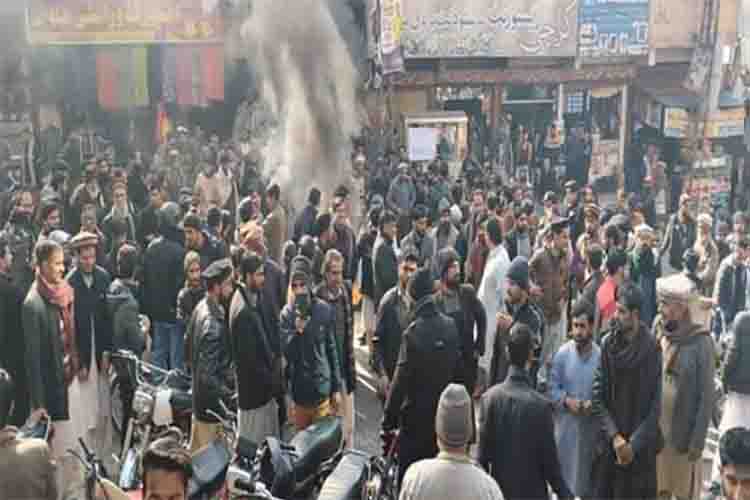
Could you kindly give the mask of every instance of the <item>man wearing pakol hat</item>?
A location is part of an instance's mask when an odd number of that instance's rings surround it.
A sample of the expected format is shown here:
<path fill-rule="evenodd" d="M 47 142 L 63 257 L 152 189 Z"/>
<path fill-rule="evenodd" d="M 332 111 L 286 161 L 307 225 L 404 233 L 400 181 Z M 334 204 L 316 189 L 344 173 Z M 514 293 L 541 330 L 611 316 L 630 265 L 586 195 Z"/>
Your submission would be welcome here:
<path fill-rule="evenodd" d="M 479 300 L 473 285 L 461 283 L 460 263 L 458 255 L 454 249 L 442 249 L 436 259 L 440 268 L 439 287 L 435 295 L 435 301 L 442 312 L 454 320 L 461 338 L 465 372 L 464 383 L 470 394 L 474 394 L 477 377 L 477 360 L 484 354 L 487 325 L 487 316 L 483 305 Z"/>
<path fill-rule="evenodd" d="M 661 410 L 659 424 L 665 439 L 665 445 L 657 457 L 658 491 L 660 495 L 673 496 L 680 499 L 698 498 L 702 487 L 702 455 L 714 402 L 714 373 L 715 359 L 714 344 L 707 328 L 693 323 L 690 310 L 691 302 L 697 300 L 697 291 L 692 281 L 682 273 L 657 280 L 657 290 L 660 314 L 655 321 L 653 333 L 663 352 Z"/>
<path fill-rule="evenodd" d="M 429 269 L 421 268 L 411 279 L 408 286 L 409 292 L 415 303 L 414 308 L 415 318 L 403 334 L 401 349 L 389 396 L 384 409 L 383 430 L 387 432 L 393 431 L 400 427 L 399 444 L 400 477 L 402 478 L 410 465 L 419 460 L 433 457 L 438 453 L 434 420 L 441 392 L 452 382 L 461 382 L 464 372 L 459 333 L 453 320 L 440 312 L 433 298 L 434 283 Z"/>
<path fill-rule="evenodd" d="M 543 237 L 543 247 L 537 250 L 529 261 L 529 269 L 532 285 L 531 293 L 536 296 L 543 310 L 546 324 L 539 377 L 543 381 L 546 377 L 547 367 L 553 355 L 564 341 L 567 331 L 566 317 L 569 276 L 569 223 L 567 219 L 559 219 L 549 225 Z"/>
<path fill-rule="evenodd" d="M 221 430 L 221 424 L 210 414 L 209 410 L 221 415 L 223 410 L 219 401 L 228 402 L 235 394 L 235 377 L 231 363 L 231 346 L 227 344 L 228 334 L 224 304 L 229 300 L 234 290 L 233 269 L 230 259 L 222 259 L 212 263 L 201 273 L 206 285 L 206 295 L 196 307 L 189 324 L 187 336 L 192 339 L 192 365 L 193 412 L 190 451 L 194 452 L 217 438 Z"/>
<path fill-rule="evenodd" d="M 544 317 L 539 307 L 531 302 L 529 293 L 530 287 L 528 260 L 523 257 L 516 257 L 511 263 L 508 269 L 505 287 L 505 305 L 504 310 L 499 311 L 495 318 L 489 318 L 490 324 L 496 328 L 495 340 L 488 383 L 488 388 L 505 380 L 510 364 L 507 351 L 507 344 L 511 328 L 517 324 L 524 324 L 529 328 L 532 334 L 536 350 L 541 347 L 544 330 Z M 538 360 L 536 360 L 530 371 L 532 382 L 536 383 L 535 375 L 538 369 Z"/>
<path fill-rule="evenodd" d="M 533 362 L 534 340 L 529 328 L 521 323 L 511 328 L 507 348 L 511 366 L 506 380 L 488 390 L 482 397 L 479 410 L 480 422 L 478 460 L 485 470 L 489 471 L 498 484 L 505 497 L 511 499 L 540 499 L 549 498 L 548 492 L 550 488 L 562 499 L 570 499 L 574 497 L 562 477 L 554 435 L 553 410 L 549 400 L 534 390 L 528 372 Z"/>
<path fill-rule="evenodd" d="M 288 379 L 291 402 L 288 408 L 291 420 L 298 431 L 303 430 L 320 419 L 334 414 L 343 409 L 341 392 L 344 388 L 336 342 L 336 318 L 334 308 L 312 295 L 311 282 L 311 263 L 305 256 L 298 256 L 293 260 L 290 281 L 290 291 L 287 303 L 281 313 L 281 328 L 282 344 L 288 365 L 286 370 Z"/>
<path fill-rule="evenodd" d="M 474 463 L 468 453 L 468 443 L 473 433 L 472 406 L 472 398 L 463 386 L 456 384 L 449 384 L 441 394 L 435 419 L 435 425 L 439 452 L 436 458 L 425 459 L 414 463 L 407 471 L 402 483 L 400 500 L 455 500 L 461 498 L 484 500 L 500 500 L 504 498 L 495 480 Z"/>
<path fill-rule="evenodd" d="M 491 217 L 487 224 L 487 243 L 490 250 L 485 268 L 485 272 L 478 290 L 477 294 L 484 307 L 488 320 L 492 326 L 498 312 L 502 310 L 505 299 L 506 289 L 506 277 L 510 263 L 506 250 L 502 244 L 503 240 L 499 220 L 495 217 Z M 479 359 L 479 380 L 480 390 L 484 391 L 489 385 L 488 375 L 490 370 L 495 342 L 496 328 L 490 327 L 487 332 L 483 354 Z"/>

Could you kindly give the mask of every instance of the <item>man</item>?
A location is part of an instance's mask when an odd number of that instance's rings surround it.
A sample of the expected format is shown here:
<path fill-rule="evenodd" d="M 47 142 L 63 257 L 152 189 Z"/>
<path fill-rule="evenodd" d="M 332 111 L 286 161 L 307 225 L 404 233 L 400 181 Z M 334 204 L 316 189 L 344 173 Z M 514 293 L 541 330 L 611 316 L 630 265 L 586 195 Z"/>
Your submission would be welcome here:
<path fill-rule="evenodd" d="M 22 327 L 22 305 L 24 298 L 20 289 L 12 280 L 9 273 L 13 257 L 9 248 L 8 236 L 0 231 L 0 354 L 0 368 L 6 369 L 15 382 L 13 385 L 16 392 L 14 398 L 17 402 L 14 406 L 14 411 L 10 418 L 9 422 L 18 426 L 23 425 L 29 413 L 29 404 L 27 394 L 26 372 L 23 353 L 25 352 L 24 337 Z"/>
<path fill-rule="evenodd" d="M 6 234 L 13 258 L 10 268 L 10 275 L 13 281 L 21 290 L 24 294 L 28 291 L 34 280 L 34 272 L 32 266 L 32 255 L 36 238 L 32 224 L 32 216 L 34 209 L 34 204 L 32 194 L 28 189 L 22 188 L 14 194 L 14 204 L 4 230 Z"/>
<path fill-rule="evenodd" d="M 534 243 L 530 232 L 528 223 L 530 214 L 528 209 L 522 208 L 515 210 L 516 222 L 514 228 L 506 234 L 504 243 L 511 261 L 518 256 L 522 256 L 527 259 L 531 257 Z"/>
<path fill-rule="evenodd" d="M 194 213 L 188 213 L 183 219 L 183 228 L 185 240 L 185 247 L 189 250 L 193 250 L 199 253 L 201 260 L 201 268 L 205 269 L 212 263 L 218 260 L 226 258 L 228 254 L 226 247 L 223 242 L 211 236 L 203 227 L 200 217 Z"/>
<path fill-rule="evenodd" d="M 335 336 L 338 358 L 343 382 L 342 393 L 344 441 L 348 447 L 353 447 L 355 415 L 354 410 L 354 391 L 356 390 L 357 378 L 354 350 L 354 321 L 350 286 L 344 280 L 344 258 L 336 249 L 331 249 L 325 255 L 322 270 L 324 277 L 323 283 L 314 290 L 315 296 L 329 305 L 333 309 L 335 320 Z"/>
<path fill-rule="evenodd" d="M 485 274 L 479 287 L 477 295 L 484 308 L 488 319 L 493 325 L 498 312 L 502 311 L 506 295 L 505 285 L 506 277 L 510 263 L 506 250 L 502 245 L 502 237 L 499 221 L 493 216 L 487 223 L 487 242 L 490 252 L 488 256 Z M 491 327 L 487 332 L 485 339 L 484 353 L 480 358 L 478 362 L 480 382 L 480 389 L 483 390 L 487 388 L 490 382 L 488 377 L 493 357 L 495 343 L 496 329 Z"/>
<path fill-rule="evenodd" d="M 19 436 L 17 428 L 11 425 L 16 390 L 9 373 L 0 368 L 0 498 L 23 500 L 58 500 L 58 494 L 56 476 L 56 467 L 51 455 L 50 448 L 45 441 L 38 439 L 25 439 Z"/>
<path fill-rule="evenodd" d="M 552 222 L 560 219 L 560 204 L 558 195 L 551 191 L 547 191 L 543 198 L 543 205 L 544 213 L 539 222 L 539 227 L 544 228 L 548 226 Z"/>
<path fill-rule="evenodd" d="M 77 257 L 77 266 L 71 270 L 66 279 L 74 292 L 74 317 L 76 348 L 79 361 L 78 381 L 80 399 L 74 403 L 90 409 L 85 414 L 89 421 L 84 423 L 88 434 L 87 439 L 99 455 L 108 451 L 105 447 L 106 433 L 110 412 L 109 406 L 110 402 L 105 388 L 109 388 L 109 377 L 110 355 L 112 351 L 112 336 L 111 321 L 107 313 L 106 294 L 111 282 L 111 278 L 108 272 L 96 264 L 98 239 L 96 235 L 82 231 L 71 240 L 71 246 Z"/>
<path fill-rule="evenodd" d="M 141 328 L 139 315 L 140 307 L 138 300 L 140 296 L 139 285 L 136 279 L 136 272 L 139 265 L 139 256 L 136 247 L 126 243 L 118 249 L 116 278 L 111 284 L 106 295 L 108 314 L 112 321 L 112 347 L 114 352 L 122 349 L 131 351 L 139 357 L 143 354 L 146 347 L 146 341 L 144 333 Z"/>
<path fill-rule="evenodd" d="M 600 365 L 600 347 L 593 343 L 594 323 L 594 306 L 586 301 L 579 299 L 571 310 L 572 339 L 563 345 L 553 358 L 549 384 L 549 394 L 555 406 L 555 423 L 557 447 L 563 477 L 576 497 L 588 498 L 590 494 L 590 475 L 593 462 L 594 444 L 598 427 L 596 420 L 591 415 L 593 378 Z"/>
<path fill-rule="evenodd" d="M 575 248 L 579 257 L 584 260 L 589 246 L 596 244 L 601 244 L 600 232 L 600 223 L 599 223 L 601 211 L 597 205 L 589 204 L 583 208 L 584 232 L 577 238 Z"/>
<path fill-rule="evenodd" d="M 113 197 L 113 205 L 110 213 L 106 216 L 102 222 L 102 230 L 109 242 L 113 242 L 113 236 L 112 221 L 116 218 L 123 219 L 127 225 L 127 230 L 126 237 L 127 241 L 136 242 L 136 225 L 134 215 L 135 209 L 128 199 L 128 189 L 126 184 L 119 180 L 114 182 L 112 187 Z"/>
<path fill-rule="evenodd" d="M 544 318 L 540 308 L 530 301 L 530 286 L 528 261 L 523 257 L 516 257 L 510 265 L 506 275 L 505 309 L 498 312 L 495 318 L 496 326 L 496 333 L 488 380 L 488 387 L 503 383 L 506 379 L 510 363 L 507 351 L 507 343 L 510 331 L 516 324 L 526 325 L 530 330 L 534 343 L 535 356 L 542 343 L 544 328 Z M 534 377 L 538 368 L 535 362 L 530 371 L 530 375 Z"/>
<path fill-rule="evenodd" d="M 569 261 L 568 256 L 569 238 L 568 219 L 562 219 L 549 224 L 542 238 L 543 247 L 536 250 L 529 262 L 530 279 L 535 286 L 531 288 L 531 293 L 539 298 L 544 315 L 546 326 L 541 355 L 539 377 L 542 384 L 546 379 L 547 372 L 552 356 L 565 341 L 567 330 L 567 321 L 566 315 L 569 279 Z"/>
<path fill-rule="evenodd" d="M 286 212 L 280 201 L 280 189 L 279 185 L 274 183 L 269 186 L 266 191 L 266 203 L 268 214 L 263 223 L 264 232 L 268 246 L 268 256 L 278 263 L 283 262 L 282 247 L 284 243 L 288 238 L 288 224 Z"/>
<path fill-rule="evenodd" d="M 403 480 L 400 495 L 400 500 L 454 500 L 460 498 L 469 498 L 479 500 L 503 500 L 503 496 L 496 482 L 485 472 L 473 462 L 468 452 L 468 444 L 473 434 L 472 400 L 465 388 L 456 384 L 449 384 L 441 394 L 435 419 L 435 424 L 439 453 L 436 458 L 427 459 L 416 462 L 409 468 Z"/>
<path fill-rule="evenodd" d="M 691 199 L 689 194 L 685 193 L 680 196 L 680 205 L 678 213 L 671 215 L 665 230 L 659 253 L 660 259 L 667 255 L 667 262 L 668 266 L 665 271 L 665 276 L 677 272 L 682 271 L 683 267 L 682 262 L 682 256 L 687 249 L 694 246 L 696 238 L 696 222 L 690 212 Z"/>
<path fill-rule="evenodd" d="M 384 294 L 398 283 L 398 266 L 396 252 L 394 245 L 397 228 L 397 220 L 395 214 L 389 211 L 385 211 L 381 216 L 379 225 L 380 233 L 375 243 L 373 254 L 373 260 L 375 295 L 375 303 L 379 304 Z"/>
<path fill-rule="evenodd" d="M 732 252 L 736 244 L 747 236 L 747 216 L 741 212 L 736 212 L 732 219 L 732 233 L 728 237 L 726 241 Z"/>
<path fill-rule="evenodd" d="M 384 398 L 388 396 L 388 389 L 393 379 L 399 354 L 403 333 L 410 324 L 413 311 L 413 302 L 407 289 L 408 282 L 418 268 L 416 255 L 405 251 L 399 258 L 398 285 L 387 291 L 378 307 L 375 331 L 373 340 L 374 350 L 374 367 L 380 382 L 378 389 L 379 395 Z"/>
<path fill-rule="evenodd" d="M 200 199 L 200 203 L 198 207 L 198 213 L 204 218 L 208 210 L 212 205 L 223 209 L 227 204 L 234 191 L 231 175 L 223 168 L 218 168 L 216 154 L 207 146 L 203 146 L 201 153 L 201 170 L 196 179 L 193 191 L 196 196 Z"/>
<path fill-rule="evenodd" d="M 142 471 L 142 494 L 144 500 L 188 500 L 188 485 L 192 474 L 191 459 L 190 455 L 178 441 L 171 437 L 162 437 L 149 444 L 143 455 L 141 463 Z"/>
<path fill-rule="evenodd" d="M 202 276 L 206 283 L 206 296 L 197 306 L 188 325 L 188 335 L 192 340 L 192 367 L 193 411 L 190 449 L 192 453 L 211 442 L 220 433 L 220 424 L 208 413 L 208 409 L 222 415 L 221 401 L 225 402 L 233 397 L 235 384 L 231 366 L 231 348 L 228 344 L 226 317 L 224 303 L 230 299 L 234 289 L 233 271 L 231 263 L 228 259 L 222 259 L 213 263 L 203 271 Z"/>
<path fill-rule="evenodd" d="M 629 271 L 629 280 L 639 286 L 643 295 L 642 321 L 647 325 L 652 325 L 657 313 L 656 307 L 657 303 L 656 290 L 656 284 L 661 272 L 656 252 L 653 248 L 655 237 L 653 229 L 645 223 L 636 227 L 634 231 L 636 244 L 629 254 L 627 267 Z"/>
<path fill-rule="evenodd" d="M 730 500 L 747 500 L 750 496 L 750 430 L 746 427 L 735 427 L 726 431 L 720 439 L 718 453 L 721 463 L 721 484 L 716 493 L 719 498 Z"/>
<path fill-rule="evenodd" d="M 519 323 L 511 329 L 508 345 L 508 350 L 511 366 L 506 380 L 488 390 L 482 397 L 480 404 L 480 425 L 478 459 L 481 465 L 495 478 L 506 499 L 548 499 L 548 484 L 558 497 L 573 499 L 573 495 L 561 475 L 555 440 L 552 407 L 545 398 L 533 390 L 528 374 L 533 358 L 533 337 L 528 327 Z"/>
<path fill-rule="evenodd" d="M 596 313 L 596 299 L 598 291 L 605 279 L 604 273 L 602 269 L 605 254 L 603 248 L 598 244 L 589 245 L 585 254 L 584 253 L 586 267 L 584 280 L 580 297 L 594 306 Z"/>
<path fill-rule="evenodd" d="M 313 234 L 316 239 L 315 251 L 311 261 L 312 262 L 313 282 L 317 284 L 321 282 L 323 278 L 321 270 L 323 259 L 327 251 L 336 248 L 337 238 L 331 213 L 320 213 L 317 218 L 313 230 Z"/>
<path fill-rule="evenodd" d="M 255 443 L 262 443 L 267 436 L 280 437 L 280 430 L 276 398 L 284 394 L 280 346 L 277 335 L 272 336 L 268 329 L 269 322 L 261 305 L 261 297 L 264 285 L 264 258 L 253 252 L 246 252 L 242 258 L 239 271 L 242 283 L 235 291 L 229 311 L 229 324 L 232 343 L 232 358 L 238 361 L 234 364 L 238 394 L 238 429 L 240 437 L 247 439 Z"/>
<path fill-rule="evenodd" d="M 103 190 L 99 180 L 97 165 L 93 158 L 86 166 L 84 177 L 80 185 L 75 188 L 71 196 L 70 203 L 72 219 L 70 228 L 72 233 L 77 233 L 80 228 L 78 224 L 81 219 L 81 212 L 85 204 L 93 204 L 98 218 L 99 214 L 105 213 L 108 207 Z"/>
<path fill-rule="evenodd" d="M 47 238 L 55 230 L 61 229 L 62 225 L 62 217 L 60 208 L 56 201 L 49 200 L 42 203 L 39 214 L 40 228 L 39 238 Z"/>
<path fill-rule="evenodd" d="M 732 253 L 720 264 L 715 283 L 713 295 L 714 302 L 719 308 L 724 329 L 728 329 L 738 313 L 746 308 L 748 275 L 747 270 L 747 261 L 750 254 L 750 240 L 741 237 L 737 242 Z"/>
<path fill-rule="evenodd" d="M 357 258 L 356 251 L 356 236 L 352 227 L 349 214 L 347 208 L 346 196 L 341 197 L 337 197 L 334 202 L 334 210 L 333 227 L 335 235 L 335 239 L 334 248 L 340 253 L 344 260 L 344 279 L 350 282 L 354 281 L 357 273 L 356 262 Z"/>
<path fill-rule="evenodd" d="M 74 291 L 63 278 L 64 268 L 64 254 L 61 246 L 50 240 L 42 240 L 35 247 L 35 260 L 37 267 L 36 279 L 24 301 L 22 308 L 22 320 L 25 344 L 25 364 L 28 376 L 28 395 L 33 419 L 48 415 L 56 427 L 54 454 L 62 463 L 58 478 L 60 486 L 74 482 L 73 478 L 76 472 L 76 463 L 66 455 L 68 447 L 74 447 L 79 434 L 70 418 L 68 399 L 68 386 L 78 371 L 78 359 L 75 342 L 75 328 L 73 314 Z"/>
<path fill-rule="evenodd" d="M 291 403 L 287 410 L 297 430 L 302 431 L 323 417 L 329 416 L 340 410 L 342 402 L 341 389 L 343 385 L 335 336 L 336 323 L 335 312 L 329 305 L 312 295 L 310 264 L 306 257 L 298 256 L 292 263 L 292 270 L 290 282 L 291 296 L 281 313 L 281 329 L 285 356 L 288 364 L 286 372 L 289 383 Z"/>
<path fill-rule="evenodd" d="M 403 478 L 406 471 L 412 463 L 422 459 L 435 457 L 437 448 L 434 416 L 436 412 L 440 395 L 447 385 L 462 378 L 464 371 L 461 354 L 461 339 L 453 321 L 438 310 L 432 294 L 434 283 L 429 269 L 423 268 L 417 271 L 409 282 L 409 292 L 415 303 L 414 310 L 416 318 L 404 332 L 398 360 L 389 396 L 384 409 L 383 429 L 388 432 L 400 427 L 399 444 L 399 477 Z"/>
<path fill-rule="evenodd" d="M 152 182 L 149 188 L 149 205 L 140 212 L 139 217 L 139 231 L 138 240 L 142 247 L 146 248 L 152 239 L 156 238 L 158 231 L 158 218 L 157 214 L 159 210 L 168 200 L 167 195 L 160 183 Z"/>
<path fill-rule="evenodd" d="M 690 302 L 698 293 L 695 285 L 688 277 L 681 273 L 657 280 L 660 316 L 655 322 L 653 333 L 663 352 L 661 413 L 659 421 L 665 440 L 665 446 L 657 456 L 658 491 L 660 495 L 685 499 L 698 498 L 703 487 L 702 455 L 714 404 L 714 371 L 715 357 L 712 337 L 704 326 L 693 323 L 690 312 Z"/>
<path fill-rule="evenodd" d="M 184 367 L 184 358 L 183 331 L 178 327 L 176 306 L 178 294 L 184 280 L 183 264 L 184 250 L 178 241 L 179 235 L 177 224 L 179 209 L 175 203 L 170 202 L 163 205 L 158 212 L 159 221 L 158 234 L 151 242 L 145 252 L 143 266 L 143 307 L 153 326 L 153 363 L 163 369 L 178 369 Z"/>
<path fill-rule="evenodd" d="M 618 249 L 609 251 L 606 261 L 607 276 L 596 294 L 596 305 L 598 312 L 598 318 L 597 331 L 600 332 L 607 329 L 611 319 L 615 317 L 617 309 L 617 294 L 618 288 L 625 282 L 625 269 L 627 262 L 627 257 L 625 253 Z M 643 307 L 642 305 L 639 312 Z"/>
<path fill-rule="evenodd" d="M 584 218 L 584 212 L 583 207 L 580 201 L 579 186 L 575 180 L 570 180 L 565 183 L 565 211 L 564 216 L 569 220 L 570 236 L 570 240 L 576 244 L 579 238 L 584 232 L 585 225 Z"/>
<path fill-rule="evenodd" d="M 308 195 L 308 203 L 302 211 L 295 222 L 293 239 L 297 243 L 302 236 L 312 234 L 314 224 L 318 214 L 321 198 L 321 191 L 317 188 L 312 188 Z"/>
<path fill-rule="evenodd" d="M 455 249 L 459 238 L 459 232 L 452 222 L 451 217 L 450 202 L 443 198 L 438 204 L 439 219 L 437 225 L 429 231 L 430 236 L 434 242 L 434 246 L 436 254 L 445 248 L 450 248 Z M 439 279 L 439 272 L 436 264 L 433 263 L 434 278 Z"/>
<path fill-rule="evenodd" d="M 435 241 L 431 235 L 427 233 L 429 221 L 429 215 L 427 207 L 423 205 L 418 205 L 413 209 L 412 226 L 412 231 L 401 240 L 400 247 L 404 252 L 408 248 L 419 257 L 419 267 L 430 267 L 432 260 L 436 254 Z"/>
<path fill-rule="evenodd" d="M 386 205 L 388 209 L 393 211 L 398 217 L 398 236 L 403 238 L 409 231 L 411 212 L 416 203 L 416 188 L 413 180 L 408 174 L 408 165 L 402 162 L 398 167 L 398 173 L 391 183 L 386 198 Z"/>
<path fill-rule="evenodd" d="M 465 371 L 462 380 L 470 394 L 474 394 L 477 378 L 477 362 L 484 353 L 487 328 L 487 318 L 483 304 L 478 298 L 473 286 L 461 283 L 459 255 L 452 249 L 444 249 L 438 254 L 437 259 L 440 269 L 439 287 L 435 297 L 435 301 L 442 313 L 453 319 L 458 330 Z"/>
<path fill-rule="evenodd" d="M 601 365 L 594 378 L 592 397 L 592 413 L 597 420 L 601 430 L 594 445 L 595 452 L 591 478 L 592 483 L 591 498 L 610 499 L 629 498 L 652 499 L 657 497 L 656 455 L 660 447 L 659 419 L 662 393 L 662 372 L 661 353 L 656 341 L 647 327 L 640 321 L 640 313 L 642 297 L 639 289 L 631 283 L 625 283 L 618 288 L 614 328 L 601 342 Z"/>

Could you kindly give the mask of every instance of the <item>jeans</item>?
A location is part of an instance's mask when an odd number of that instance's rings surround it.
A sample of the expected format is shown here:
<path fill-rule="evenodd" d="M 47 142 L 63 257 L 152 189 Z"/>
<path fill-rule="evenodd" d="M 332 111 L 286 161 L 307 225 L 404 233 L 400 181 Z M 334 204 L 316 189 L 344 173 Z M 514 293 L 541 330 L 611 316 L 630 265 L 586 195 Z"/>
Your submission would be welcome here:
<path fill-rule="evenodd" d="M 178 322 L 155 322 L 153 326 L 154 333 L 153 338 L 153 362 L 156 366 L 165 370 L 184 369 L 184 336 L 183 327 Z"/>

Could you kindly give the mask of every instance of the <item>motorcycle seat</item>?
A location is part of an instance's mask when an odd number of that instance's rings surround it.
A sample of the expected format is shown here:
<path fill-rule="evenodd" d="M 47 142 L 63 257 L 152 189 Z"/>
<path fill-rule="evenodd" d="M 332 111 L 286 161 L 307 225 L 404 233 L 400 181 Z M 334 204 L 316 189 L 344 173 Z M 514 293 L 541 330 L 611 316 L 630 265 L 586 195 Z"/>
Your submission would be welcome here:
<path fill-rule="evenodd" d="M 319 494 L 318 500 L 352 500 L 359 499 L 361 494 L 362 484 L 369 461 L 369 456 L 363 452 L 352 450 L 345 453 L 341 460 L 333 471 L 324 482 Z"/>
<path fill-rule="evenodd" d="M 230 463 L 232 454 L 230 450 L 222 439 L 216 439 L 208 445 L 196 451 L 193 455 L 191 461 L 192 470 L 193 474 L 189 483 L 189 499 L 200 493 L 210 491 L 214 491 L 219 484 L 223 482 L 226 471 Z"/>
<path fill-rule="evenodd" d="M 340 450 L 343 431 L 340 417 L 325 417 L 294 436 L 289 444 L 295 449 L 296 458 L 294 465 L 294 472 L 297 482 L 302 481 L 316 473 L 322 463 L 335 455 Z"/>
<path fill-rule="evenodd" d="M 178 390 L 172 390 L 170 396 L 170 404 L 172 408 L 173 414 L 178 415 L 192 412 L 192 407 L 193 401 L 191 392 Z"/>

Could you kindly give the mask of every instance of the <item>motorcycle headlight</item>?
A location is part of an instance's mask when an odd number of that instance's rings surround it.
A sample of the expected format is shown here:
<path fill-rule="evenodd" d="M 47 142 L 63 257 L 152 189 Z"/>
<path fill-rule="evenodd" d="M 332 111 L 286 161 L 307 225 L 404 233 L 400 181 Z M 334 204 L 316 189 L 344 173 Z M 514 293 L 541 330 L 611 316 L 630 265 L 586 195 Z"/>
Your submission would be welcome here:
<path fill-rule="evenodd" d="M 133 411 L 136 419 L 141 422 L 145 422 L 151 419 L 154 406 L 154 397 L 147 392 L 140 390 L 136 390 L 133 400 Z"/>

